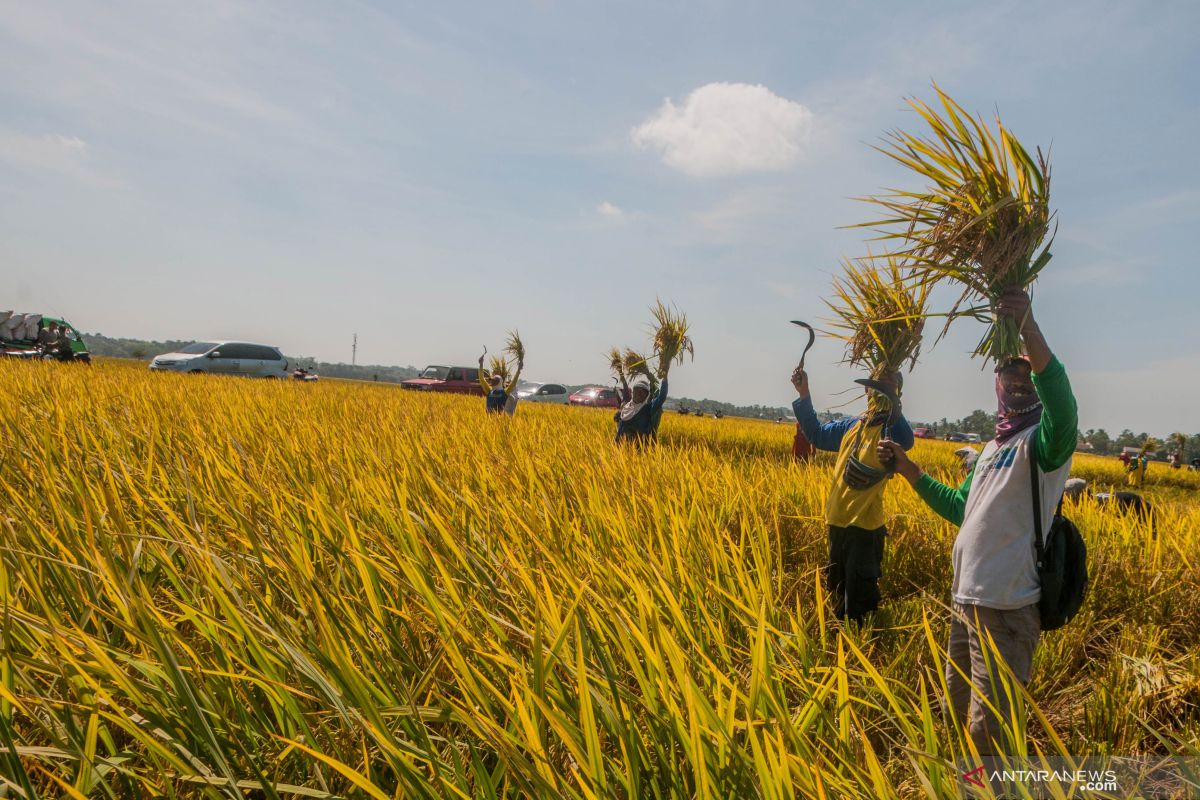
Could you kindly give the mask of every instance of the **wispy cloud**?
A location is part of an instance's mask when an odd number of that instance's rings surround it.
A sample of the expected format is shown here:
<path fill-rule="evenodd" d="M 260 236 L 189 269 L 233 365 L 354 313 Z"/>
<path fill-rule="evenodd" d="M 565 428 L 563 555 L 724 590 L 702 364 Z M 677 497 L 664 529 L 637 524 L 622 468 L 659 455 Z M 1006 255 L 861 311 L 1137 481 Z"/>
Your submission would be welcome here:
<path fill-rule="evenodd" d="M 799 103 L 776 95 L 764 86 L 735 83 L 710 83 L 693 90 L 679 106 L 668 97 L 656 113 L 632 131 L 631 137 L 636 146 L 658 152 L 666 164 L 688 175 L 704 177 L 787 170 L 801 159 L 811 133 L 814 114 Z"/>
<path fill-rule="evenodd" d="M 99 175 L 88 159 L 89 144 L 77 136 L 54 133 L 37 135 L 10 130 L 0 129 L 0 163 L 20 170 L 34 172 L 53 172 L 93 183 L 108 182 Z"/>
<path fill-rule="evenodd" d="M 630 215 L 625 210 L 605 200 L 596 207 L 596 213 L 606 220 L 616 223 L 622 223 L 628 220 Z"/>

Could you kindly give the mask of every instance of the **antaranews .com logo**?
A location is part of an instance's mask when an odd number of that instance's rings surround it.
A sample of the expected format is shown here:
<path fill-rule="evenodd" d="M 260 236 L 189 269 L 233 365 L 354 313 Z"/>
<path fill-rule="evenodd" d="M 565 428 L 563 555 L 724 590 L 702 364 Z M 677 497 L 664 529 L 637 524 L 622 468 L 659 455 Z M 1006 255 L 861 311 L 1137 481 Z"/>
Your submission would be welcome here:
<path fill-rule="evenodd" d="M 1200 798 L 1200 759 L 1138 757 L 1030 758 L 996 756 L 986 757 L 975 763 L 959 763 L 961 779 L 969 794 L 975 794 L 977 790 L 989 790 L 997 796 L 1051 797 L 1055 796 L 1098 797 Z"/>

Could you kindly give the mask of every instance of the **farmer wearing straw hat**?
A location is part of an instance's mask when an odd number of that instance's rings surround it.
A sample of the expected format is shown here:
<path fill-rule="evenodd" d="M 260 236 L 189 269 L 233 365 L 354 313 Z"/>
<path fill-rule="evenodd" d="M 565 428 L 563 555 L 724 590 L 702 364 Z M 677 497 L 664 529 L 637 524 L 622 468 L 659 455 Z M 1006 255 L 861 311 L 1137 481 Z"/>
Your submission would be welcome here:
<path fill-rule="evenodd" d="M 996 682 L 990 666 L 998 654 L 1021 685 L 1028 682 L 1041 627 L 1039 607 L 1041 589 L 1036 562 L 1031 477 L 1034 465 L 1040 483 L 1041 519 L 1051 520 L 1068 479 L 1077 435 L 1077 406 L 1064 368 L 1050 350 L 1032 314 L 1029 297 L 1022 288 L 1007 289 L 996 304 L 997 315 L 1013 319 L 1028 354 L 1026 358 L 1007 359 L 997 369 L 995 385 L 999 406 L 996 438 L 985 447 L 971 472 L 958 488 L 939 483 L 911 461 L 896 442 L 882 441 L 879 450 L 934 511 L 960 528 L 953 545 L 952 613 L 946 672 L 950 709 L 957 723 L 965 722 L 980 754 L 1004 753 L 1002 718 L 1018 727 L 1012 695 Z"/>
<path fill-rule="evenodd" d="M 661 381 L 655 394 L 651 397 L 653 389 L 649 378 L 639 375 L 630 383 L 630 397 L 613 416 L 617 425 L 616 442 L 628 441 L 640 445 L 646 441 L 656 438 L 659 418 L 661 420 L 662 408 L 667 398 L 668 384 L 666 376 Z"/>
<path fill-rule="evenodd" d="M 871 393 L 866 415 L 821 424 L 816 416 L 810 393 L 807 372 L 798 366 L 791 378 L 798 397 L 793 403 L 793 411 L 807 439 L 815 449 L 838 453 L 833 482 L 827 498 L 825 513 L 829 534 L 829 557 L 827 581 L 837 616 L 858 622 L 878 608 L 880 599 L 879 586 L 886 531 L 882 499 L 889 475 L 883 476 L 884 467 L 876 453 L 876 445 L 885 434 L 906 448 L 913 446 L 914 438 L 910 425 L 902 415 L 890 415 L 887 400 L 877 393 Z M 868 486 L 858 482 L 853 487 L 844 477 L 852 461 L 871 471 L 880 471 Z M 901 382 L 900 373 L 894 372 L 881 382 L 898 391 Z"/>

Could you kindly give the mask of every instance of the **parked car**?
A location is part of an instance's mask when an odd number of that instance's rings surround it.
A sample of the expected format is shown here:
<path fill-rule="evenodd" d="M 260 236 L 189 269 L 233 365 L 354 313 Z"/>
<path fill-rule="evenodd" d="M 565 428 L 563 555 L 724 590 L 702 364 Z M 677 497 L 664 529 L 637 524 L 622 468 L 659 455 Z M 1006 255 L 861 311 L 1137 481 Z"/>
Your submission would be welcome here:
<path fill-rule="evenodd" d="M 203 341 L 193 343 L 175 352 L 155 356 L 149 364 L 150 370 L 195 373 L 228 374 L 268 378 L 284 378 L 288 376 L 288 362 L 278 347 L 239 341 Z"/>
<path fill-rule="evenodd" d="M 913 434 L 915 438 L 935 439 L 936 436 L 931 427 L 925 426 L 918 426 L 913 428 Z"/>
<path fill-rule="evenodd" d="M 529 402 L 556 404 L 567 404 L 569 400 L 569 394 L 565 386 L 560 384 L 531 382 L 523 382 L 517 386 L 516 394 L 519 400 Z"/>
<path fill-rule="evenodd" d="M 615 389 L 601 386 L 588 386 L 569 396 L 568 401 L 572 405 L 607 408 L 618 408 L 620 404 L 619 394 Z"/>
<path fill-rule="evenodd" d="M 978 444 L 983 442 L 979 433 L 966 433 L 965 436 L 965 441 L 969 443 L 974 443 Z"/>
<path fill-rule="evenodd" d="M 966 434 L 958 432 L 954 432 L 946 434 L 945 439 L 946 441 L 957 442 L 966 442 L 967 438 Z"/>
<path fill-rule="evenodd" d="M 479 382 L 479 371 L 477 367 L 442 366 L 432 365 L 422 370 L 416 378 L 401 381 L 400 386 L 407 389 L 450 393 L 482 395 L 486 393 Z"/>

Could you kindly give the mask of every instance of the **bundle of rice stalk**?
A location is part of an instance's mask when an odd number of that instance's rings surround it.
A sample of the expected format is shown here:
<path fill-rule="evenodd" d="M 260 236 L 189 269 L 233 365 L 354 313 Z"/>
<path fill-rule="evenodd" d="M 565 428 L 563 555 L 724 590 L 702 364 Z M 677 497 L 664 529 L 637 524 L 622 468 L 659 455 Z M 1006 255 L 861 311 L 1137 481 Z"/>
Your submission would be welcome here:
<path fill-rule="evenodd" d="M 627 348 L 622 357 L 624 370 L 627 376 L 631 380 L 638 376 L 646 377 L 650 381 L 652 389 L 657 387 L 658 379 L 650 367 L 648 358 L 634 350 Z"/>
<path fill-rule="evenodd" d="M 489 360 L 488 373 L 489 376 L 499 376 L 503 385 L 507 386 L 511 375 L 511 371 L 509 363 L 505 358 L 497 355 L 492 355 Z"/>
<path fill-rule="evenodd" d="M 1039 148 L 1034 159 L 997 117 L 995 132 L 967 112 L 935 84 L 941 107 L 940 111 L 915 99 L 908 101 L 929 126 L 929 136 L 919 136 L 901 131 L 891 131 L 877 149 L 927 181 L 925 188 L 916 191 L 894 189 L 883 195 L 859 198 L 885 210 L 886 217 L 856 226 L 878 229 L 882 239 L 900 240 L 899 252 L 916 266 L 929 282 L 950 278 L 964 287 L 948 318 L 946 326 L 957 316 L 973 317 L 990 324 L 974 353 L 997 361 L 1021 354 L 1018 324 L 1009 318 L 997 319 L 992 310 L 997 299 L 1010 287 L 1028 288 L 1050 259 L 1052 213 L 1049 208 L 1050 165 Z"/>
<path fill-rule="evenodd" d="M 520 338 L 518 331 L 514 330 L 509 332 L 504 351 L 510 357 L 515 360 L 519 369 L 523 367 L 526 353 L 524 344 Z"/>
<path fill-rule="evenodd" d="M 627 383 L 628 377 L 624 364 L 624 356 L 619 348 L 613 347 L 608 353 L 610 372 L 623 383 Z"/>
<path fill-rule="evenodd" d="M 1160 443 L 1153 437 L 1147 437 L 1140 448 L 1139 456 L 1145 456 L 1150 453 L 1156 453 L 1160 448 Z"/>
<path fill-rule="evenodd" d="M 882 267 L 871 265 L 872 258 L 844 261 L 844 275 L 834 279 L 833 290 L 834 299 L 825 301 L 835 316 L 829 321 L 833 329 L 826 333 L 845 342 L 845 362 L 867 369 L 872 379 L 881 379 L 901 370 L 906 363 L 912 368 L 919 356 L 930 285 L 913 275 L 898 256 L 888 255 Z"/>
<path fill-rule="evenodd" d="M 656 374 L 659 379 L 666 379 L 673 361 L 682 364 L 685 354 L 694 357 L 694 346 L 688 334 L 689 328 L 686 316 L 676 308 L 665 305 L 660 299 L 651 310 L 655 325 L 653 344 L 658 359 Z"/>

